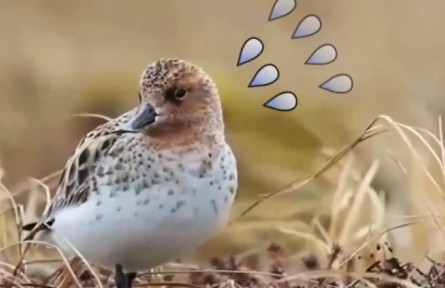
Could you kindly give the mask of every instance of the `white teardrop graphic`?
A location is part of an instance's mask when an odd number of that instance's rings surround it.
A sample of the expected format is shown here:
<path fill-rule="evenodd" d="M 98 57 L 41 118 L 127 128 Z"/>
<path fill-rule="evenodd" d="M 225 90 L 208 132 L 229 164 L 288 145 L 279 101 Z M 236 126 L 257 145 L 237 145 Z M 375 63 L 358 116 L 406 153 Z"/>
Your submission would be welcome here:
<path fill-rule="evenodd" d="M 275 3 L 272 8 L 268 21 L 277 20 L 275 19 L 281 18 L 290 14 L 295 8 L 297 4 L 296 0 L 276 0 Z"/>
<path fill-rule="evenodd" d="M 330 78 L 319 86 L 319 87 L 323 89 L 334 93 L 338 93 L 342 94 L 347 93 L 351 91 L 353 87 L 353 81 L 351 77 L 347 74 L 338 74 Z"/>
<path fill-rule="evenodd" d="M 298 101 L 297 97 L 294 93 L 287 91 L 279 94 L 275 96 L 267 102 L 263 104 L 263 106 L 269 108 L 280 111 L 291 111 L 295 109 L 298 103 Z"/>
<path fill-rule="evenodd" d="M 279 77 L 279 71 L 277 67 L 275 65 L 271 64 L 267 64 L 263 66 L 256 72 L 256 73 L 249 84 L 248 87 L 257 87 L 266 86 L 271 84 L 277 81 Z"/>
<path fill-rule="evenodd" d="M 323 44 L 315 50 L 307 60 L 304 64 L 311 65 L 323 65 L 331 63 L 335 61 L 337 57 L 337 51 L 335 47 L 333 45 L 329 44 Z"/>
<path fill-rule="evenodd" d="M 238 60 L 237 66 L 239 66 L 249 62 L 259 57 L 263 51 L 264 49 L 264 45 L 261 40 L 261 39 L 254 37 L 250 37 L 252 38 L 247 39 L 242 46 L 241 49 Z"/>
<path fill-rule="evenodd" d="M 308 37 L 315 34 L 316 33 L 321 29 L 322 25 L 321 21 L 319 17 L 315 15 L 309 15 L 300 21 L 291 38 L 294 39 L 299 38 Z"/>

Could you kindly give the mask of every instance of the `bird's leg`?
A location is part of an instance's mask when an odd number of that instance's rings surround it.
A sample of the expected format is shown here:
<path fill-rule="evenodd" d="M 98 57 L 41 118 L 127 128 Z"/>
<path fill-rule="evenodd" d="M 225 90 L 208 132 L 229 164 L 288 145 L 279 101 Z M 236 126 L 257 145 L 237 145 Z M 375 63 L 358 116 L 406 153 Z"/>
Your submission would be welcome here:
<path fill-rule="evenodd" d="M 123 272 L 123 268 L 122 265 L 118 264 L 117 264 L 115 268 L 115 281 L 117 288 L 131 288 L 132 286 L 133 281 L 136 277 L 136 273 L 135 272 L 127 273 L 127 274 Z"/>
<path fill-rule="evenodd" d="M 132 273 L 127 273 L 126 276 L 127 288 L 131 288 L 132 286 L 133 281 L 136 277 L 137 272 L 130 272 Z"/>

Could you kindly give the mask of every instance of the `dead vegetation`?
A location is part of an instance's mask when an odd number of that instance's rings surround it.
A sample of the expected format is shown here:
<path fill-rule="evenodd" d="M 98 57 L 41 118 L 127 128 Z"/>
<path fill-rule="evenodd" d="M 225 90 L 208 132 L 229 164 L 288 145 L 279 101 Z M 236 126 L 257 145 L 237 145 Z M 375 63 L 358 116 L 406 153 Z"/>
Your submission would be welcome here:
<path fill-rule="evenodd" d="M 258 205 L 267 205 L 268 200 L 285 194 L 294 193 L 312 181 L 316 181 L 326 173 L 336 169 L 335 178 L 336 186 L 333 193 L 327 193 L 306 229 L 294 229 L 287 227 L 268 227 L 276 233 L 305 243 L 305 248 L 296 254 L 287 249 L 284 245 L 273 242 L 267 247 L 255 247 L 241 254 L 224 257 L 214 257 L 206 263 L 189 264 L 176 261 L 140 274 L 135 282 L 137 287 L 159 286 L 180 287 L 261 287 L 286 288 L 311 287 L 445 287 L 445 265 L 440 255 L 444 235 L 441 211 L 444 207 L 445 169 L 445 146 L 442 133 L 435 134 L 421 128 L 411 127 L 397 122 L 387 116 L 383 115 L 376 118 L 356 140 L 336 153 L 328 153 L 330 158 L 319 171 L 295 181 L 275 192 L 265 195 L 231 220 L 231 226 L 240 221 Z M 30 179 L 21 186 L 8 189 L 2 185 L 0 196 L 0 281 L 1 287 L 107 287 L 114 286 L 111 273 L 98 267 L 94 267 L 80 256 L 69 260 L 55 247 L 36 241 L 23 242 L 22 224 L 35 217 L 48 200 L 58 175 L 57 171 L 42 180 Z M 372 182 L 380 163 L 376 159 L 363 174 L 355 168 L 353 148 L 383 132 L 395 134 L 411 153 L 412 159 L 406 163 L 394 157 L 395 162 L 403 175 L 417 187 L 406 196 L 413 199 L 413 206 L 418 211 L 409 215 L 390 215 L 382 193 L 373 187 Z M 408 259 L 397 232 L 407 230 L 403 235 L 421 233 L 423 238 L 429 238 L 429 250 L 423 252 L 421 259 Z M 407 239 L 414 250 L 418 235 Z M 26 204 L 16 201 L 26 193 Z M 397 218 L 396 224 L 388 225 L 388 218 Z M 435 253 L 440 260 L 434 260 L 429 256 Z M 440 118 L 438 131 L 443 131 Z"/>

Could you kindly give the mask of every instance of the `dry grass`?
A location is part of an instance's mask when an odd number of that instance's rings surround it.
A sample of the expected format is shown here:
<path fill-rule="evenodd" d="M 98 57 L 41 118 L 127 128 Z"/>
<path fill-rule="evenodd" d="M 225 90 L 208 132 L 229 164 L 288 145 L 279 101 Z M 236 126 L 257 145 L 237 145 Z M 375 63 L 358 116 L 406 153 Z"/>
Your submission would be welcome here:
<path fill-rule="evenodd" d="M 445 265 L 430 259 L 427 254 L 443 251 L 434 246 L 439 241 L 443 242 L 444 232 L 442 228 L 445 190 L 445 147 L 442 134 L 398 123 L 388 116 L 382 115 L 375 119 L 356 140 L 336 153 L 327 150 L 328 161 L 317 172 L 295 181 L 275 192 L 263 196 L 232 220 L 231 225 L 242 223 L 244 217 L 259 205 L 266 205 L 272 198 L 291 193 L 295 193 L 310 182 L 317 181 L 321 175 L 331 174 L 336 183 L 332 193 L 326 193 L 325 199 L 319 199 L 320 206 L 314 208 L 312 220 L 297 229 L 281 226 L 267 227 L 277 235 L 285 235 L 291 241 L 304 241 L 303 249 L 297 255 L 280 244 L 272 243 L 267 247 L 252 247 L 251 251 L 227 257 L 215 257 L 208 263 L 187 264 L 176 262 L 140 274 L 136 282 L 138 286 L 219 287 L 274 287 L 283 288 L 306 287 L 441 287 L 445 285 Z M 80 255 L 74 259 L 67 259 L 57 247 L 36 241 L 23 242 L 22 224 L 37 216 L 37 210 L 46 209 L 58 171 L 40 180 L 31 179 L 10 190 L 1 184 L 0 203 L 0 283 L 5 287 L 105 287 L 113 285 L 111 273 L 90 264 Z M 412 188 L 406 196 L 411 199 L 414 213 L 407 215 L 391 215 L 382 192 L 373 188 L 373 179 L 379 168 L 379 161 L 374 160 L 365 172 L 355 169 L 354 147 L 384 132 L 400 137 L 402 145 L 411 152 L 411 159 L 400 159 L 389 153 Z M 430 239 L 428 253 L 424 250 L 422 257 L 405 260 L 406 255 L 397 255 L 402 229 L 411 234 L 410 246 L 414 250 L 418 249 L 416 232 Z M 26 203 L 20 204 L 16 199 L 24 194 L 28 193 Z M 443 131 L 440 118 L 438 130 Z M 387 149 L 406 149 L 401 146 Z M 0 181 L 3 174 L 0 170 Z"/>

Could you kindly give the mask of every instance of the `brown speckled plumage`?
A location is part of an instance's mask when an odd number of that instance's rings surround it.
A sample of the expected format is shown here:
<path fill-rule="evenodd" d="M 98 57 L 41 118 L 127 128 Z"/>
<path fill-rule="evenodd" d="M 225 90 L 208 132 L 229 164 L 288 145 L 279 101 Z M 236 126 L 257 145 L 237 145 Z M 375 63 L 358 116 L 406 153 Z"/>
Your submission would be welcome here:
<path fill-rule="evenodd" d="M 186 61 L 177 59 L 162 59 L 149 65 L 142 74 L 139 84 L 139 103 L 137 107 L 89 132 L 80 142 L 72 156 L 68 159 L 56 193 L 47 212 L 39 223 L 47 223 L 47 228 L 42 235 L 42 239 L 56 244 L 68 252 L 73 250 L 63 241 L 68 240 L 89 260 L 102 266 L 111 267 L 118 264 L 125 270 L 131 272 L 152 267 L 169 260 L 178 254 L 202 244 L 218 226 L 227 220 L 237 187 L 236 159 L 225 141 L 223 117 L 220 99 L 215 83 L 202 69 Z M 30 238 L 44 225 L 37 225 Z M 148 122 L 141 127 L 135 124 Z"/>

